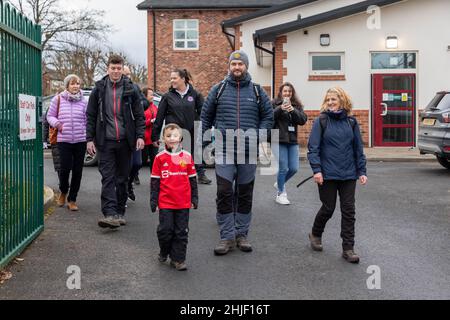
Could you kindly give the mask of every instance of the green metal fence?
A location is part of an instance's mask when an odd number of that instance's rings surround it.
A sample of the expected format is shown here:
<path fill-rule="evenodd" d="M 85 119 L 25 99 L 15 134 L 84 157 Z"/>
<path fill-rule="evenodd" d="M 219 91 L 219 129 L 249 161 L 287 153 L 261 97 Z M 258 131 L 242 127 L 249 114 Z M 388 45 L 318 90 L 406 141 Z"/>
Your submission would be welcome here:
<path fill-rule="evenodd" d="M 41 69 L 41 31 L 39 26 L 35 25 L 2 0 L 0 1 L 0 135 L 0 268 L 4 266 L 27 246 L 43 229 L 43 161 L 41 125 L 40 126 L 41 105 L 37 102 L 36 119 L 36 140 L 19 141 L 19 93 L 35 97 L 39 103 L 42 90 Z"/>

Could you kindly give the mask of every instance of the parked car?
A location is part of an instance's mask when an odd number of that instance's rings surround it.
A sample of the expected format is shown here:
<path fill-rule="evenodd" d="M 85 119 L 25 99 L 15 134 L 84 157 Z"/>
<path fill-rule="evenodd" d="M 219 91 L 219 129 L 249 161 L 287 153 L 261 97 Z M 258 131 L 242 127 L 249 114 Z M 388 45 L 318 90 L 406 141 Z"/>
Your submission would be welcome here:
<path fill-rule="evenodd" d="M 84 160 L 84 166 L 86 166 L 88 167 L 97 165 L 98 161 L 97 156 L 97 154 L 96 154 L 92 156 L 87 152 L 86 152 Z M 156 106 L 158 106 L 161 100 L 162 95 L 158 93 L 154 93 L 154 101 L 153 101 Z M 89 90 L 88 96 L 90 95 L 90 91 Z"/>
<path fill-rule="evenodd" d="M 436 156 L 439 163 L 445 168 L 450 169 L 450 91 L 443 91 L 437 93 L 433 99 L 423 112 L 420 115 L 418 146 L 421 154 L 432 154 Z"/>

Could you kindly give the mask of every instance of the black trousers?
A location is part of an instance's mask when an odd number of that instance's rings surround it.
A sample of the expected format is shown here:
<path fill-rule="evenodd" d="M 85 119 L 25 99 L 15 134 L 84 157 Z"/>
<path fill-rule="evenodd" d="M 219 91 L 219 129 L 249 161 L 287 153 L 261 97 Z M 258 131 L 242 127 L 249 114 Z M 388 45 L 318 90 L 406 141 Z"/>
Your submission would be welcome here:
<path fill-rule="evenodd" d="M 151 172 L 153 164 L 155 158 L 158 153 L 158 147 L 154 147 L 153 145 L 146 145 L 142 153 L 142 162 L 143 166 L 146 166 L 149 162 L 150 170 Z"/>
<path fill-rule="evenodd" d="M 105 216 L 124 215 L 125 213 L 125 207 L 128 195 L 127 186 L 128 177 L 130 172 L 131 157 L 132 153 L 127 142 L 128 141 L 106 141 L 102 148 L 98 150 L 99 158 L 99 168 L 102 178 L 101 205 L 102 211 Z"/>
<path fill-rule="evenodd" d="M 57 146 L 59 152 L 60 166 L 58 174 L 59 176 L 59 186 L 61 193 L 68 194 L 67 201 L 72 202 L 76 202 L 77 197 L 80 187 L 82 176 L 86 146 L 86 142 L 72 144 L 70 143 L 58 143 Z M 69 187 L 69 176 L 72 171 L 72 176 Z"/>
<path fill-rule="evenodd" d="M 333 214 L 336 206 L 337 194 L 339 194 L 340 202 L 340 207 L 342 215 L 341 222 L 341 234 L 343 251 L 353 249 L 354 245 L 355 229 L 355 198 L 356 180 L 348 180 L 344 181 L 332 180 L 325 180 L 322 186 L 319 186 L 319 193 L 322 206 L 316 216 L 312 230 L 312 234 L 317 237 L 321 237 L 324 231 L 326 224 Z"/>
<path fill-rule="evenodd" d="M 188 235 L 189 231 L 188 227 L 189 221 L 189 209 L 170 210 L 168 209 L 160 209 L 159 216 L 159 225 L 157 230 L 157 234 L 161 251 L 160 252 L 161 256 L 169 256 L 172 261 L 181 262 L 185 262 L 188 240 Z"/>

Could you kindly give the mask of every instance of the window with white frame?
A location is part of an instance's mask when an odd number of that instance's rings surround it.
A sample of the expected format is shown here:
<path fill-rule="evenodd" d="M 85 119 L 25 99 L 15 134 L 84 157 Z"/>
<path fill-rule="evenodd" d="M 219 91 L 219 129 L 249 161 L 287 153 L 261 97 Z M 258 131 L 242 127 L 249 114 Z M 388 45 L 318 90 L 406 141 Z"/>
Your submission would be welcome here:
<path fill-rule="evenodd" d="M 173 22 L 173 34 L 174 50 L 199 50 L 199 20 L 195 19 L 175 19 Z"/>
<path fill-rule="evenodd" d="M 345 75 L 344 64 L 344 57 L 345 57 L 344 53 L 310 53 L 310 75 Z"/>

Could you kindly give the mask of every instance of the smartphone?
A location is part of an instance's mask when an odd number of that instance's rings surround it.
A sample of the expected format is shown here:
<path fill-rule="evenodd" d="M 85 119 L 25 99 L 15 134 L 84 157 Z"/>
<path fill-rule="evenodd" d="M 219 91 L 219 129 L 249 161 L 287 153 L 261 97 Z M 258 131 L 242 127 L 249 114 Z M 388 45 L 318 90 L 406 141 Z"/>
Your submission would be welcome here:
<path fill-rule="evenodd" d="M 290 105 L 290 98 L 286 97 L 284 97 L 283 100 L 283 105 Z"/>

